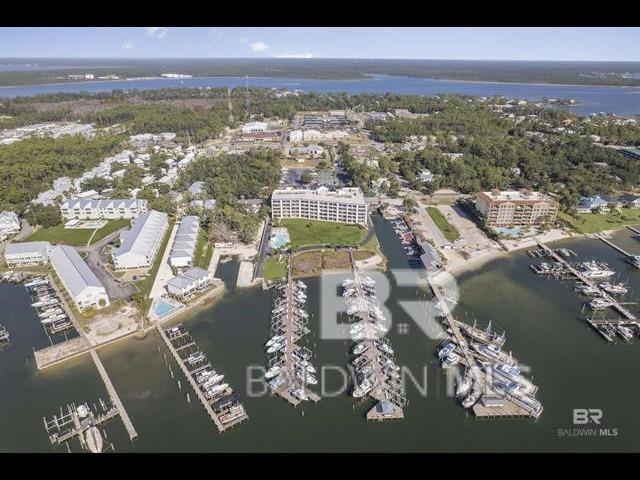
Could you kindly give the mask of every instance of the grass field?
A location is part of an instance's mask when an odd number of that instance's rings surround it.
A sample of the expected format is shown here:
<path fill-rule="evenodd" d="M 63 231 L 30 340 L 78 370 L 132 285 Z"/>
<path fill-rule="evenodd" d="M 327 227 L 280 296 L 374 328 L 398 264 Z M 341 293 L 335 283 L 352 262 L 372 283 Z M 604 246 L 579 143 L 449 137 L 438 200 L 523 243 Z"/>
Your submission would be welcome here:
<path fill-rule="evenodd" d="M 303 246 L 323 244 L 332 246 L 341 245 L 352 245 L 358 243 L 366 236 L 367 230 L 361 226 L 349 224 L 301 219 L 288 219 L 277 222 L 277 226 L 287 227 L 291 241 L 291 248 L 295 249 Z"/>
<path fill-rule="evenodd" d="M 452 242 L 459 238 L 459 234 L 455 227 L 449 223 L 443 214 L 435 207 L 427 207 L 427 211 L 429 215 L 432 219 L 447 241 Z"/>
<path fill-rule="evenodd" d="M 108 235 L 122 228 L 130 226 L 130 220 L 126 219 L 110 220 L 105 226 L 98 230 L 84 229 L 65 229 L 63 224 L 57 225 L 53 227 L 39 229 L 28 237 L 25 241 L 46 241 L 56 244 L 64 244 L 72 246 L 86 246 L 90 240 L 94 244 Z"/>
<path fill-rule="evenodd" d="M 583 214 L 579 214 L 579 218 L 576 219 L 562 212 L 558 214 L 559 218 L 567 223 L 580 233 L 596 233 L 605 230 L 613 230 L 628 225 L 640 224 L 640 209 L 622 209 L 621 213 L 613 212 L 606 214 L 597 214 L 593 213 Z"/>
<path fill-rule="evenodd" d="M 208 239 L 208 232 L 204 229 L 200 229 L 194 253 L 193 265 L 200 268 L 207 269 L 211 260 L 212 255 L 213 251 L 213 246 L 212 242 Z"/>
<path fill-rule="evenodd" d="M 286 274 L 286 269 L 287 263 L 286 259 L 287 257 L 283 255 L 278 255 L 267 258 L 264 263 L 263 272 L 263 278 L 268 281 L 269 280 L 276 280 L 285 278 Z"/>

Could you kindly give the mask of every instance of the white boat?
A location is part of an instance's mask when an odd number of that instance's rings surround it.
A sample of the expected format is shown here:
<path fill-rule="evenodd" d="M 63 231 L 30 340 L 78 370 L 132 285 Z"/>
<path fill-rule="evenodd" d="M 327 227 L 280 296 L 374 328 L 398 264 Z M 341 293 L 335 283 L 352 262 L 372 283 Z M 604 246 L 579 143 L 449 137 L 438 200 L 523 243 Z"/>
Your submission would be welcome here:
<path fill-rule="evenodd" d="M 612 302 L 606 300 L 601 298 L 595 298 L 589 302 L 589 307 L 594 310 L 600 309 L 604 309 L 610 307 L 612 304 Z"/>
<path fill-rule="evenodd" d="M 196 352 L 192 354 L 185 360 L 185 363 L 194 364 L 205 359 L 205 355 L 201 352 Z"/>
<path fill-rule="evenodd" d="M 628 288 L 622 283 L 614 284 L 606 282 L 599 285 L 601 289 L 608 293 L 612 295 L 620 295 L 628 293 Z"/>
<path fill-rule="evenodd" d="M 297 398 L 301 400 L 306 401 L 308 400 L 308 398 L 303 388 L 299 388 L 290 392 Z"/>
<path fill-rule="evenodd" d="M 455 350 L 456 346 L 455 344 L 451 343 L 447 343 L 445 346 L 438 351 L 438 355 L 441 359 L 442 358 L 451 353 Z"/>
<path fill-rule="evenodd" d="M 316 373 L 316 369 L 315 368 L 311 363 L 306 360 L 301 360 L 303 361 L 298 362 L 296 366 L 297 366 L 302 370 L 304 370 L 310 373 Z"/>
<path fill-rule="evenodd" d="M 101 434 L 99 430 L 96 426 L 90 426 L 84 433 L 86 444 L 91 453 L 101 453 L 103 448 L 103 439 Z"/>
<path fill-rule="evenodd" d="M 461 397 L 466 395 L 469 391 L 473 385 L 473 377 L 468 371 L 462 379 L 458 381 L 456 388 L 456 396 Z"/>
<path fill-rule="evenodd" d="M 393 349 L 387 344 L 385 343 L 380 343 L 378 346 L 379 349 L 391 355 L 395 354 L 394 353 Z"/>
<path fill-rule="evenodd" d="M 628 261 L 634 266 L 639 269 L 640 269 L 640 255 L 636 255 L 638 254 L 634 255 L 630 255 L 628 258 Z"/>
<path fill-rule="evenodd" d="M 214 375 L 216 375 L 216 371 L 214 370 L 207 370 L 199 372 L 198 372 L 195 377 L 196 381 L 199 385 L 204 383 L 210 378 Z"/>
<path fill-rule="evenodd" d="M 362 397 L 368 393 L 373 389 L 373 384 L 371 383 L 369 379 L 365 379 L 361 384 L 357 385 L 352 394 L 355 398 L 359 398 Z"/>
<path fill-rule="evenodd" d="M 274 353 L 284 348 L 285 346 L 285 341 L 281 341 L 276 343 L 275 343 L 268 347 L 266 351 L 268 353 Z"/>
<path fill-rule="evenodd" d="M 616 273 L 602 265 L 600 265 L 594 261 L 589 262 L 584 262 L 579 264 L 578 268 L 582 275 L 587 278 L 591 279 L 608 278 Z"/>
<path fill-rule="evenodd" d="M 442 358 L 442 363 L 443 367 L 449 367 L 457 365 L 462 359 L 462 357 L 456 353 L 451 353 Z"/>
<path fill-rule="evenodd" d="M 202 384 L 202 388 L 206 390 L 212 387 L 224 379 L 224 375 L 222 374 L 215 374 L 209 378 Z"/>
<path fill-rule="evenodd" d="M 468 395 L 464 399 L 462 402 L 462 406 L 465 408 L 469 408 L 473 406 L 479 399 L 481 395 L 482 394 L 480 390 L 474 390 Z"/>
<path fill-rule="evenodd" d="M 272 337 L 266 342 L 265 346 L 268 347 L 269 347 L 275 343 L 277 343 L 284 339 L 284 336 L 282 335 L 277 335 Z"/>
<path fill-rule="evenodd" d="M 30 282 L 29 282 L 24 285 L 27 288 L 34 288 L 43 285 L 47 285 L 49 284 L 48 280 L 44 279 L 36 279 Z"/>
<path fill-rule="evenodd" d="M 626 341 L 630 341 L 633 340 L 634 336 L 632 329 L 626 326 L 622 325 L 617 325 L 616 328 L 617 333 Z"/>
<path fill-rule="evenodd" d="M 218 384 L 206 390 L 205 394 L 210 397 L 212 397 L 218 394 L 219 394 L 229 387 L 229 383 L 221 383 L 223 384 Z"/>
<path fill-rule="evenodd" d="M 368 347 L 366 343 L 364 342 L 360 342 L 355 345 L 352 352 L 353 352 L 354 355 L 359 355 L 366 351 Z"/>
<path fill-rule="evenodd" d="M 276 365 L 268 370 L 265 374 L 265 378 L 267 379 L 270 379 L 276 376 L 282 371 L 281 367 Z"/>
<path fill-rule="evenodd" d="M 503 364 L 498 364 L 494 367 L 496 371 L 497 371 L 504 374 L 509 377 L 514 379 L 519 377 L 520 373 L 520 369 L 516 366 L 511 366 Z"/>

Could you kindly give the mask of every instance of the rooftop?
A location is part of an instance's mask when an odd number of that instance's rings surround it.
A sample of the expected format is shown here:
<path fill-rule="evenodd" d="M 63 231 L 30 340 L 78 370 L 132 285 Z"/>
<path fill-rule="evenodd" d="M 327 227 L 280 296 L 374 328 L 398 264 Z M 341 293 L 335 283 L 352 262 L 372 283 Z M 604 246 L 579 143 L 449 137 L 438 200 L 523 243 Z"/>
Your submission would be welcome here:
<path fill-rule="evenodd" d="M 311 200 L 338 201 L 342 203 L 359 204 L 364 204 L 365 200 L 361 189 L 354 187 L 331 190 L 326 187 L 319 187 L 315 189 L 298 189 L 291 187 L 273 190 L 272 200 L 299 200 L 297 199 Z"/>
<path fill-rule="evenodd" d="M 551 200 L 553 199 L 549 196 L 540 192 L 524 191 L 517 191 L 513 190 L 509 191 L 501 191 L 496 190 L 481 193 L 493 201 L 536 201 Z"/>
<path fill-rule="evenodd" d="M 77 297 L 88 287 L 93 287 L 104 288 L 104 286 L 80 256 L 74 248 L 64 245 L 58 245 L 52 249 L 49 255 L 50 260 L 56 271 L 63 281 L 70 294 Z"/>

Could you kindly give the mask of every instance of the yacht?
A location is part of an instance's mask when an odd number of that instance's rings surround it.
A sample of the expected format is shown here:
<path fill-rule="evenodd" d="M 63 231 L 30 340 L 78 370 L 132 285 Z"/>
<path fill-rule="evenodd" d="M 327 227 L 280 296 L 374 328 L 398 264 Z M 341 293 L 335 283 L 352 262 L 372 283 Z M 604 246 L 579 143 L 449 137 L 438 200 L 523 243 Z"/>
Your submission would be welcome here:
<path fill-rule="evenodd" d="M 462 379 L 458 381 L 456 388 L 456 396 L 461 397 L 466 395 L 469 391 L 473 385 L 473 377 L 468 371 Z"/>
<path fill-rule="evenodd" d="M 305 370 L 310 373 L 316 373 L 316 369 L 315 368 L 311 363 L 306 360 L 301 360 L 303 361 L 298 362 L 296 366 L 297 366 L 301 369 Z"/>
<path fill-rule="evenodd" d="M 380 343 L 378 346 L 379 349 L 391 355 L 395 354 L 394 353 L 393 349 L 387 344 L 385 343 Z"/>
<path fill-rule="evenodd" d="M 210 398 L 215 396 L 221 393 L 229 387 L 229 383 L 221 383 L 223 384 L 218 384 L 206 390 L 205 394 Z"/>
<path fill-rule="evenodd" d="M 462 406 L 465 408 L 469 408 L 473 406 L 479 399 L 481 395 L 482 394 L 480 390 L 473 390 L 470 394 L 466 396 L 462 402 Z"/>
<path fill-rule="evenodd" d="M 214 385 L 218 383 L 224 379 L 224 375 L 222 374 L 215 374 L 209 378 L 202 384 L 202 388 L 206 390 L 213 387 Z"/>
<path fill-rule="evenodd" d="M 366 351 L 368 347 L 366 343 L 365 342 L 361 342 L 361 343 L 356 344 L 354 348 L 353 349 L 353 354 L 355 355 L 359 355 Z"/>
<path fill-rule="evenodd" d="M 278 375 L 281 371 L 282 370 L 281 367 L 276 365 L 268 370 L 265 374 L 265 378 L 268 379 L 270 379 Z"/>
<path fill-rule="evenodd" d="M 267 348 L 266 353 L 271 354 L 269 353 L 274 353 L 284 348 L 285 346 L 285 341 L 278 341 L 280 342 L 276 342 Z"/>
<path fill-rule="evenodd" d="M 461 356 L 455 353 L 450 353 L 442 358 L 442 366 L 445 367 L 449 367 L 457 365 L 461 360 L 462 358 Z"/>
<path fill-rule="evenodd" d="M 497 364 L 494 368 L 496 369 L 495 370 L 511 378 L 518 378 L 520 374 L 520 369 L 516 366 L 511 366 L 504 364 Z"/>
<path fill-rule="evenodd" d="M 297 398 L 304 401 L 308 400 L 308 398 L 303 388 L 300 388 L 296 390 L 292 390 L 291 393 Z"/>
<path fill-rule="evenodd" d="M 281 342 L 284 338 L 284 336 L 282 335 L 275 335 L 268 340 L 265 345 L 267 347 L 269 347 L 275 343 L 277 343 Z"/>
<path fill-rule="evenodd" d="M 192 364 L 194 364 L 205 359 L 205 355 L 201 352 L 199 351 L 192 354 L 188 357 L 185 359 L 185 363 Z"/>
<path fill-rule="evenodd" d="M 355 398 L 360 398 L 364 396 L 368 393 L 373 389 L 373 385 L 369 379 L 365 379 L 363 382 L 356 386 L 352 394 Z"/>
<path fill-rule="evenodd" d="M 629 327 L 621 325 L 617 325 L 616 330 L 620 337 L 629 342 L 630 341 L 634 338 L 634 334 L 632 330 Z"/>
<path fill-rule="evenodd" d="M 27 288 L 33 288 L 44 285 L 48 285 L 49 284 L 48 280 L 39 278 L 25 284 L 24 286 Z"/>
<path fill-rule="evenodd" d="M 634 266 L 639 269 L 640 269 L 640 255 L 636 254 L 637 255 L 631 255 L 628 257 L 628 261 Z"/>
<path fill-rule="evenodd" d="M 400 373 L 392 368 L 388 367 L 385 367 L 383 370 L 386 375 L 393 378 L 397 379 L 400 378 Z"/>
<path fill-rule="evenodd" d="M 599 285 L 603 290 L 611 295 L 620 295 L 628 293 L 628 288 L 622 283 L 613 284 L 608 282 L 606 282 Z"/>
<path fill-rule="evenodd" d="M 438 355 L 441 359 L 442 358 L 451 353 L 455 350 L 456 346 L 455 344 L 451 343 L 447 343 L 445 346 L 438 351 Z"/>
<path fill-rule="evenodd" d="M 606 300 L 601 298 L 595 298 L 589 302 L 589 307 L 594 310 L 599 309 L 604 309 L 610 307 L 612 304 L 612 302 Z"/>
<path fill-rule="evenodd" d="M 195 379 L 198 384 L 201 384 L 205 382 L 211 377 L 216 374 L 216 370 L 207 370 L 199 372 L 195 375 Z"/>
<path fill-rule="evenodd" d="M 94 426 L 90 426 L 84 433 L 85 438 L 87 447 L 91 453 L 101 453 L 103 449 L 103 439 L 98 427 Z"/>
<path fill-rule="evenodd" d="M 584 262 L 578 265 L 578 269 L 582 274 L 585 277 L 590 279 L 607 278 L 615 274 L 615 272 L 609 269 L 603 264 L 599 264 L 594 261 L 589 262 Z"/>

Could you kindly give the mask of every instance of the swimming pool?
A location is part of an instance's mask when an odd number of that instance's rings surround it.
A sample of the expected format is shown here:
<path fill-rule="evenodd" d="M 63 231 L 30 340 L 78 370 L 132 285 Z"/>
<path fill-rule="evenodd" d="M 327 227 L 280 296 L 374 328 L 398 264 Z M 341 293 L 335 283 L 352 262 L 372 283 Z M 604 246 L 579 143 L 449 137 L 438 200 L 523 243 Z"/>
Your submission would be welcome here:
<path fill-rule="evenodd" d="M 155 308 L 155 313 L 160 319 L 173 311 L 178 307 L 174 305 L 172 305 L 161 300 L 157 303 L 157 304 Z"/>
<path fill-rule="evenodd" d="M 520 228 L 516 227 L 512 228 L 504 227 L 499 227 L 501 228 L 496 228 L 499 234 L 509 237 L 513 237 L 514 238 L 522 236 L 522 232 Z"/>

